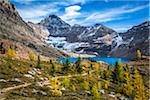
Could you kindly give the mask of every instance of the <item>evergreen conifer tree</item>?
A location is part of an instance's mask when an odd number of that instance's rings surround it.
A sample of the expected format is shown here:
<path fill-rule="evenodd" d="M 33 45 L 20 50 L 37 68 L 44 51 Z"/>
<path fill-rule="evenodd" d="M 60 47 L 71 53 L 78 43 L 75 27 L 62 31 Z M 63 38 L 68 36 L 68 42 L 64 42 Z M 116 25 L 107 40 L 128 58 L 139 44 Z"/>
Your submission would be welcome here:
<path fill-rule="evenodd" d="M 97 85 L 95 83 L 92 88 L 91 92 L 94 97 L 95 100 L 100 100 L 100 93 L 98 92 Z"/>
<path fill-rule="evenodd" d="M 137 69 L 134 69 L 133 81 L 134 91 L 134 100 L 146 100 L 145 94 L 143 81 L 142 78 Z"/>
<path fill-rule="evenodd" d="M 107 70 L 104 71 L 104 77 L 106 80 L 111 78 L 112 72 L 110 68 L 110 65 L 109 67 L 108 65 Z"/>
<path fill-rule="evenodd" d="M 133 89 L 132 84 L 132 80 L 130 72 L 128 68 L 128 66 L 125 67 L 124 77 L 123 90 L 124 94 L 125 94 L 131 97 L 132 95 Z"/>
<path fill-rule="evenodd" d="M 137 50 L 137 58 L 140 59 L 141 59 L 142 55 L 140 50 Z"/>
<path fill-rule="evenodd" d="M 78 61 L 76 63 L 76 69 L 77 73 L 82 73 L 83 69 L 81 63 L 81 59 L 82 58 L 78 57 Z"/>
<path fill-rule="evenodd" d="M 69 59 L 67 57 L 65 64 L 63 64 L 63 69 L 62 67 L 63 72 L 67 73 L 68 71 L 69 73 L 70 66 Z"/>
<path fill-rule="evenodd" d="M 50 59 L 50 64 L 51 66 L 50 70 L 51 74 L 55 74 L 58 70 L 58 68 L 56 64 L 51 60 Z"/>
<path fill-rule="evenodd" d="M 38 55 L 37 64 L 37 68 L 41 69 L 41 60 L 40 55 Z"/>
<path fill-rule="evenodd" d="M 124 64 L 120 63 L 117 62 L 114 69 L 113 76 L 114 80 L 118 82 L 122 82 L 124 79 L 124 70 L 123 65 Z"/>
<path fill-rule="evenodd" d="M 34 52 L 30 51 L 29 54 L 29 58 L 32 62 L 33 61 L 35 60 L 35 56 Z"/>

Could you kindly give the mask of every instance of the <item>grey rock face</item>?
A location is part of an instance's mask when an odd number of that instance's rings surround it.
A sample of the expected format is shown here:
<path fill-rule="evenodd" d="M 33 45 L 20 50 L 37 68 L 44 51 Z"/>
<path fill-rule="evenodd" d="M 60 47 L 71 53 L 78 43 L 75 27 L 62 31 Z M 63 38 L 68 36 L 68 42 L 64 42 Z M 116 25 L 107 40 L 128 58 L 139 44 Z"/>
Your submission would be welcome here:
<path fill-rule="evenodd" d="M 84 46 L 76 48 L 76 51 L 82 51 L 82 53 L 93 54 L 97 55 L 98 56 L 105 57 L 109 56 L 110 57 L 122 57 L 135 58 L 136 56 L 136 52 L 137 50 L 141 50 L 142 54 L 145 55 L 149 55 L 149 38 L 150 40 L 149 34 L 150 22 L 148 21 L 141 24 L 133 27 L 126 32 L 122 33 L 118 33 L 111 29 L 105 26 L 100 24 L 96 24 L 93 26 L 87 26 L 75 25 L 71 26 L 63 21 L 58 17 L 54 15 L 50 15 L 50 16 L 40 22 L 40 24 L 48 28 L 50 33 L 50 36 L 65 37 L 67 42 L 72 43 L 88 43 L 89 45 Z"/>
<path fill-rule="evenodd" d="M 50 36 L 57 37 L 65 37 L 67 42 L 72 43 L 77 43 L 75 42 L 82 43 L 80 42 L 89 43 L 89 44 L 88 48 L 86 44 L 85 48 L 84 46 L 77 48 L 76 47 L 77 52 L 78 50 L 82 50 L 84 53 L 91 54 L 95 54 L 99 56 L 107 56 L 111 49 L 111 46 L 113 37 L 117 32 L 105 26 L 100 24 L 96 24 L 93 26 L 87 26 L 75 25 L 71 26 L 63 21 L 58 17 L 55 15 L 50 15 L 50 16 L 41 21 L 39 24 L 42 25 L 48 29 L 50 33 Z"/>
<path fill-rule="evenodd" d="M 19 15 L 14 6 L 14 5 L 8 2 L 5 2 L 5 0 L 4 1 L 2 0 L 0 3 L 0 26 L 1 24 L 0 31 L 1 29 L 0 34 L 2 34 L 8 36 L 10 38 L 15 38 L 12 35 L 12 34 L 17 35 L 20 37 L 22 37 L 22 35 L 32 34 L 32 30 L 33 32 L 32 28 L 27 25 L 22 19 Z M 23 31 L 20 31 L 21 30 Z"/>
<path fill-rule="evenodd" d="M 39 29 L 41 35 L 39 35 L 38 31 L 35 31 L 35 29 L 27 24 L 27 23 L 23 21 L 19 14 L 16 10 L 15 6 L 7 1 L 5 0 L 0 0 L 0 39 L 6 39 L 14 41 L 28 47 L 41 54 L 45 56 L 58 56 L 62 54 L 56 50 L 54 50 L 43 41 L 42 40 L 43 36 L 46 36 L 47 33 L 43 35 L 42 28 L 40 31 Z"/>
<path fill-rule="evenodd" d="M 112 57 L 122 57 L 135 58 L 136 56 L 136 52 L 137 50 L 141 50 L 142 54 L 145 55 L 149 55 L 149 42 L 150 36 L 149 38 L 150 21 L 145 22 L 139 25 L 132 27 L 131 29 L 124 33 L 118 33 L 111 29 L 105 26 L 100 24 L 96 24 L 93 26 L 86 26 L 76 25 L 72 26 L 65 22 L 55 15 L 51 15 L 46 18 L 39 23 L 38 24 L 28 23 L 24 22 L 16 10 L 14 5 L 4 0 L 0 0 L 0 38 L 4 39 L 4 38 L 13 40 L 31 48 L 45 55 L 57 55 L 55 56 L 61 55 L 61 54 L 49 47 L 48 46 L 45 42 L 48 36 L 61 37 L 65 37 L 67 42 L 70 43 L 88 43 L 88 45 L 82 45 L 75 49 L 77 51 L 82 51 L 82 53 L 93 54 L 103 57 L 111 56 Z M 48 50 L 51 49 L 53 50 L 48 51 L 44 51 L 44 50 Z"/>
<path fill-rule="evenodd" d="M 110 56 L 120 57 L 135 58 L 136 56 L 136 51 L 139 50 L 141 51 L 142 55 L 148 55 L 146 56 L 150 55 L 149 53 L 150 49 L 149 46 L 150 38 L 149 34 L 150 35 L 149 31 L 150 29 L 150 21 L 147 21 L 139 25 L 135 26 L 134 26 L 126 32 L 124 33 L 120 33 L 120 35 L 122 38 L 122 43 L 117 47 L 119 48 L 112 48 L 112 52 L 110 52 Z"/>
<path fill-rule="evenodd" d="M 44 42 L 45 41 L 48 39 L 49 33 L 48 29 L 45 27 L 37 24 L 31 23 L 33 22 L 28 22 L 28 24 L 34 31 L 34 35 Z"/>
<path fill-rule="evenodd" d="M 50 34 L 50 35 L 54 36 L 58 36 L 66 34 L 70 29 L 70 25 L 66 23 L 58 17 L 55 15 L 49 15 L 49 16 L 40 22 L 39 25 L 41 25 L 45 27 L 49 30 Z"/>
<path fill-rule="evenodd" d="M 115 34 L 115 31 L 111 29 L 99 24 L 95 24 L 94 26 L 87 26 L 89 27 L 85 26 L 82 26 L 78 25 L 78 26 L 76 25 L 72 26 L 71 31 L 68 32 L 67 35 L 68 33 L 67 40 L 70 42 L 75 42 L 79 41 L 84 42 L 88 42 L 93 43 L 94 41 L 95 40 L 108 34 L 112 34 L 114 32 Z M 69 35 L 70 34 L 72 35 Z"/>

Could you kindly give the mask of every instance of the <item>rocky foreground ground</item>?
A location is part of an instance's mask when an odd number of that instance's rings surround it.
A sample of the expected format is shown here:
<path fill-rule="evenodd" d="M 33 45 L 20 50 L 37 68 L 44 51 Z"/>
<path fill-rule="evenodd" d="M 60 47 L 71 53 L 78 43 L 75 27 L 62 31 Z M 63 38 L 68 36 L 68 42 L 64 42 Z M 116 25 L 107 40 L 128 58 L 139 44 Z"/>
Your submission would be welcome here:
<path fill-rule="evenodd" d="M 14 59 L 10 59 L 6 57 L 0 57 L 0 99 L 5 100 L 19 99 L 20 100 L 28 99 L 29 100 L 38 100 L 36 99 L 44 100 L 42 99 L 59 100 L 59 99 L 64 100 L 68 99 L 71 100 L 79 100 L 81 99 L 86 100 L 90 100 L 95 98 L 95 95 L 93 95 L 93 88 L 94 84 L 99 84 L 98 87 L 99 87 L 98 92 L 99 95 L 102 100 L 114 100 L 124 98 L 129 99 L 129 97 L 122 92 L 118 92 L 119 88 L 117 90 L 118 83 L 114 82 L 112 78 L 108 78 L 104 77 L 106 72 L 108 69 L 108 65 L 103 63 L 92 62 L 88 61 L 83 61 L 82 60 L 81 65 L 85 66 L 83 68 L 83 72 L 81 73 L 72 72 L 74 64 L 70 64 L 71 68 L 67 73 L 63 72 L 62 71 L 64 65 L 60 63 L 55 63 L 58 69 L 55 73 L 52 73 L 52 68 L 53 68 L 50 62 L 42 61 L 40 63 L 41 68 L 37 67 L 37 61 L 23 60 Z M 134 61 L 132 61 L 128 63 L 127 64 L 132 71 L 133 66 L 134 67 L 138 67 L 137 68 L 142 76 L 143 81 L 145 89 L 145 94 L 148 98 L 149 94 L 149 65 L 149 61 L 145 59 L 144 60 Z M 92 70 L 88 67 L 93 66 Z M 57 88 L 57 92 L 55 91 L 54 93 L 55 88 Z M 104 72 L 103 74 L 99 74 L 100 72 Z"/>

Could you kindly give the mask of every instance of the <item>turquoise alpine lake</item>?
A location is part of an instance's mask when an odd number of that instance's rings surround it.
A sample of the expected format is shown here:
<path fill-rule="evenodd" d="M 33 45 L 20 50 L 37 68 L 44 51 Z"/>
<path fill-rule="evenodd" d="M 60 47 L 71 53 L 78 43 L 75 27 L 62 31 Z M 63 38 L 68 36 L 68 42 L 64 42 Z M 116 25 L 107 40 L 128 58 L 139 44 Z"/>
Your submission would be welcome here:
<path fill-rule="evenodd" d="M 109 64 L 110 65 L 115 65 L 116 62 L 125 63 L 130 61 L 130 59 L 124 58 L 110 58 L 96 57 L 90 57 L 86 58 L 80 58 L 83 60 L 87 60 L 99 62 L 101 61 Z M 71 57 L 67 59 L 70 61 L 68 62 L 73 63 L 78 61 L 78 58 L 75 58 Z M 65 63 L 66 62 L 66 58 L 60 58 L 55 61 Z"/>

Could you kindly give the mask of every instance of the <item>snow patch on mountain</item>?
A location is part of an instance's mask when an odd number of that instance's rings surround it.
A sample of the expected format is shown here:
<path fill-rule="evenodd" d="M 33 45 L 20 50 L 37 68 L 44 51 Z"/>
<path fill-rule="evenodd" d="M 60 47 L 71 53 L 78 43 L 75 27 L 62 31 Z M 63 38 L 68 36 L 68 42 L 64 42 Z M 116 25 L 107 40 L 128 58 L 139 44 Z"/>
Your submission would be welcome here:
<path fill-rule="evenodd" d="M 73 51 L 78 48 L 81 47 L 88 47 L 89 45 L 89 43 L 81 42 L 77 42 L 73 43 L 67 43 L 62 47 L 66 50 L 69 51 Z"/>
<path fill-rule="evenodd" d="M 125 45 L 129 45 L 130 43 L 130 41 L 131 43 L 134 38 L 132 37 L 129 39 L 125 41 L 123 39 L 118 33 L 113 39 L 113 44 L 114 44 L 116 45 L 112 48 L 115 49 L 119 47 L 119 46 L 124 44 Z"/>
<path fill-rule="evenodd" d="M 94 34 L 98 31 L 95 31 L 91 33 L 86 36 L 91 36 L 96 35 Z"/>
<path fill-rule="evenodd" d="M 67 42 L 65 37 L 54 37 L 50 36 L 48 39 L 47 43 L 51 44 L 51 46 L 58 48 L 62 48 Z"/>
<path fill-rule="evenodd" d="M 84 31 L 77 37 L 80 39 L 82 39 L 82 35 L 83 37 L 86 31 Z"/>
<path fill-rule="evenodd" d="M 66 41 L 66 37 L 54 37 L 50 36 L 47 42 L 48 43 L 52 46 L 56 48 L 64 49 L 65 50 L 70 51 L 74 51 L 74 53 L 76 49 L 82 47 L 88 47 L 89 45 L 89 43 L 83 42 L 78 42 L 70 43 Z M 78 53 L 83 53 L 84 50 L 80 50 L 82 51 L 78 51 Z"/>
<path fill-rule="evenodd" d="M 61 42 L 66 41 L 66 38 L 64 37 L 54 37 L 50 36 L 48 40 L 50 41 L 57 42 Z"/>
<path fill-rule="evenodd" d="M 115 48 L 118 48 L 122 43 L 123 45 L 123 40 L 121 36 L 118 34 L 113 38 L 114 43 L 116 44 Z"/>

